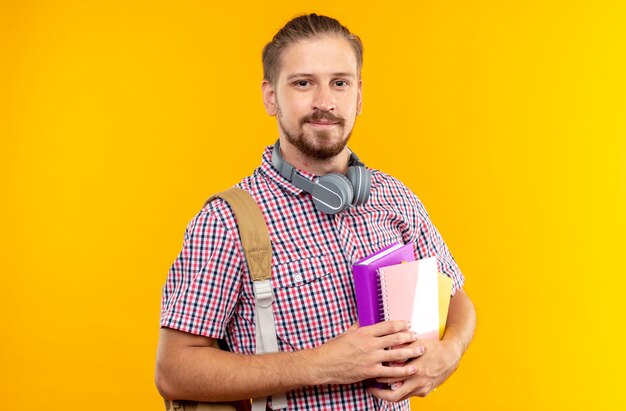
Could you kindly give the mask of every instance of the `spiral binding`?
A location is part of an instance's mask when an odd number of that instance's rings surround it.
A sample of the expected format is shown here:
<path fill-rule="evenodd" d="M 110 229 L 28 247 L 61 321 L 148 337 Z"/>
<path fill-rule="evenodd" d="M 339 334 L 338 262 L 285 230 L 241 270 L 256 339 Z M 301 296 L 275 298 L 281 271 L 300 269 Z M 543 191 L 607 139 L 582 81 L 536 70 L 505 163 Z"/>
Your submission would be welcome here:
<path fill-rule="evenodd" d="M 380 313 L 382 318 L 386 321 L 390 320 L 389 316 L 388 307 L 388 297 L 386 285 L 383 274 L 379 272 L 377 284 L 379 301 L 379 307 Z"/>

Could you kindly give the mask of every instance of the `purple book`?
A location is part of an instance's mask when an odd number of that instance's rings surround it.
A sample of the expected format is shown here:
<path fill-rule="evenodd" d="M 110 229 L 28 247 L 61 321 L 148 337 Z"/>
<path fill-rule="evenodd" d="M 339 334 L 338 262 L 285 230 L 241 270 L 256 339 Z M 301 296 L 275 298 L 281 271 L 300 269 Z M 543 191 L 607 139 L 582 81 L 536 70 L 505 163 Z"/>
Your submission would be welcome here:
<path fill-rule="evenodd" d="M 379 282 L 377 270 L 382 267 L 413 261 L 415 260 L 414 248 L 412 242 L 405 245 L 395 243 L 380 250 L 354 263 L 352 267 L 353 271 L 354 284 L 358 314 L 359 326 L 366 326 L 375 324 L 383 320 L 379 299 Z"/>

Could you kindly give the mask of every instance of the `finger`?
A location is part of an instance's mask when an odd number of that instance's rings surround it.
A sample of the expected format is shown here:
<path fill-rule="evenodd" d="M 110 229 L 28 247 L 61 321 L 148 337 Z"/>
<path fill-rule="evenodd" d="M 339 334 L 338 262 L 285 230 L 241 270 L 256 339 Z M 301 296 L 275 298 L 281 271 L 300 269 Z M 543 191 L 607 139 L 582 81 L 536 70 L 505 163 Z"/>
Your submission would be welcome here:
<path fill-rule="evenodd" d="M 421 345 L 416 346 L 407 346 L 403 348 L 398 348 L 387 350 L 381 351 L 382 361 L 388 363 L 403 363 L 407 361 L 421 356 L 425 352 L 425 348 Z"/>
<path fill-rule="evenodd" d="M 402 397 L 400 400 L 401 401 L 408 399 L 415 396 L 423 398 L 427 397 L 432 392 L 436 391 L 436 389 L 432 389 L 429 385 L 428 387 L 422 387 L 421 389 L 410 392 Z M 400 390 L 399 388 L 398 391 Z"/>
<path fill-rule="evenodd" d="M 385 366 L 381 364 L 382 365 L 377 366 L 375 373 L 375 378 L 380 378 L 382 379 L 387 378 L 397 380 L 403 380 L 413 375 L 417 372 L 417 367 L 413 365 L 407 365 L 392 367 Z"/>
<path fill-rule="evenodd" d="M 395 383 L 404 381 L 407 378 L 405 377 L 401 378 L 377 378 L 376 381 L 380 383 L 388 384 L 390 385 Z M 394 362 L 387 365 L 390 367 L 397 367 L 404 366 L 407 364 L 404 362 Z M 394 387 L 390 387 L 393 391 Z"/>
<path fill-rule="evenodd" d="M 386 348 L 404 348 L 403 346 L 413 343 L 417 341 L 419 337 L 416 332 L 410 331 L 405 331 L 379 337 L 381 347 Z"/>
<path fill-rule="evenodd" d="M 393 383 L 389 389 L 384 389 L 372 387 L 367 390 L 373 395 L 381 399 L 388 401 L 395 402 L 399 402 L 409 398 L 416 393 L 412 389 L 412 384 L 406 381 Z"/>
<path fill-rule="evenodd" d="M 392 384 L 406 380 L 406 377 L 402 378 L 377 378 L 376 381 L 377 382 L 384 384 Z"/>
<path fill-rule="evenodd" d="M 379 323 L 369 326 L 362 328 L 368 331 L 372 335 L 378 337 L 384 336 L 401 332 L 406 331 L 410 329 L 410 324 L 408 321 L 400 320 L 395 320 L 391 321 L 383 321 Z"/>
<path fill-rule="evenodd" d="M 391 402 L 398 402 L 403 397 L 398 394 L 398 391 L 402 389 L 402 387 L 397 388 L 395 391 L 390 388 L 384 389 L 373 387 L 368 388 L 368 392 L 374 396 L 380 399 Z"/>
<path fill-rule="evenodd" d="M 403 384 L 403 380 L 397 381 L 384 382 L 376 380 L 378 382 L 385 384 L 387 384 L 388 388 L 392 391 L 395 391 L 399 389 Z"/>
<path fill-rule="evenodd" d="M 403 381 L 397 381 L 399 382 L 390 383 L 389 385 L 391 390 L 394 391 L 398 390 L 403 385 Z"/>

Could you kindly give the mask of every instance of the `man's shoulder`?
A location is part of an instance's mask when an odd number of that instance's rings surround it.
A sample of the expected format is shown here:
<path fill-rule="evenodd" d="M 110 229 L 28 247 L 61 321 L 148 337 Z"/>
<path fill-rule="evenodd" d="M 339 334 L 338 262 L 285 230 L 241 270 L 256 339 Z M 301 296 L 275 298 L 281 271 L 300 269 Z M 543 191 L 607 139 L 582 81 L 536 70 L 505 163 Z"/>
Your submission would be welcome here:
<path fill-rule="evenodd" d="M 377 182 L 391 184 L 405 186 L 400 180 L 393 176 L 387 173 L 377 169 L 370 168 L 372 175 L 372 181 Z"/>
<path fill-rule="evenodd" d="M 372 174 L 372 188 L 375 189 L 388 190 L 392 190 L 400 192 L 404 195 L 414 196 L 414 193 L 401 181 L 397 178 L 389 174 L 384 172 L 377 169 L 370 169 Z"/>
<path fill-rule="evenodd" d="M 236 184 L 230 187 L 226 187 L 221 191 L 213 195 L 216 195 L 231 188 L 236 187 L 248 192 L 257 203 L 259 203 L 260 199 L 268 195 L 272 190 L 258 168 L 252 174 L 244 178 Z M 221 198 L 217 197 L 210 201 L 207 202 L 200 212 L 210 214 L 217 216 L 222 219 L 232 219 L 233 213 L 231 208 L 226 201 Z"/>
<path fill-rule="evenodd" d="M 407 207 L 414 210 L 423 215 L 427 215 L 424 205 L 414 191 L 397 178 L 389 174 L 376 169 L 371 169 L 372 173 L 372 181 L 371 198 L 383 203 L 392 203 L 397 206 Z"/>

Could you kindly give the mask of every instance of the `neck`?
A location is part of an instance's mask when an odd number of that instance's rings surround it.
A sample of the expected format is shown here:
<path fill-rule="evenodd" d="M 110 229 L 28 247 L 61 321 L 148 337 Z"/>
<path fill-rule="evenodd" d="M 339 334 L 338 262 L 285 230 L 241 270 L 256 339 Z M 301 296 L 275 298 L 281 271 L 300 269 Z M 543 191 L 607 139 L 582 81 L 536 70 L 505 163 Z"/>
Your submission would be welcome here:
<path fill-rule="evenodd" d="M 340 153 L 333 157 L 325 160 L 316 159 L 305 155 L 301 152 L 285 138 L 280 138 L 280 144 L 281 154 L 287 162 L 296 168 L 301 170 L 318 176 L 322 176 L 333 172 L 338 173 L 345 174 L 348 168 L 348 164 L 350 156 L 350 151 L 346 146 Z"/>

